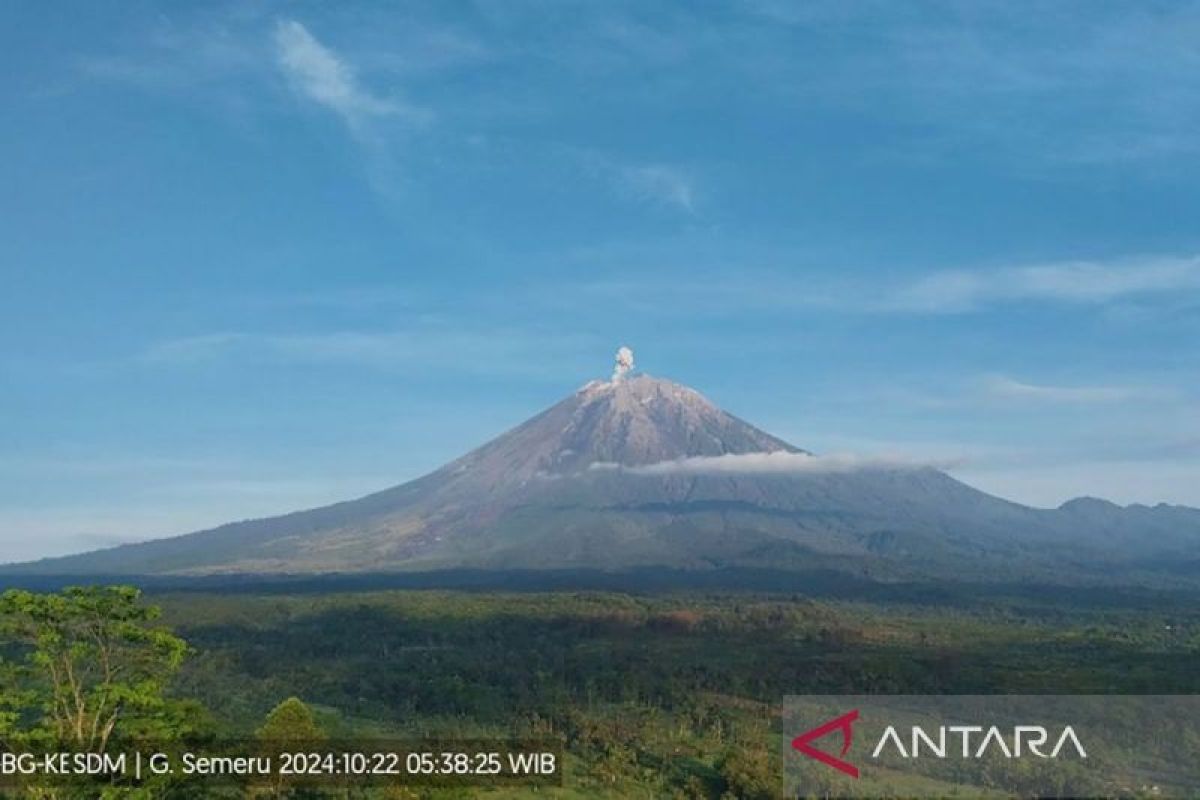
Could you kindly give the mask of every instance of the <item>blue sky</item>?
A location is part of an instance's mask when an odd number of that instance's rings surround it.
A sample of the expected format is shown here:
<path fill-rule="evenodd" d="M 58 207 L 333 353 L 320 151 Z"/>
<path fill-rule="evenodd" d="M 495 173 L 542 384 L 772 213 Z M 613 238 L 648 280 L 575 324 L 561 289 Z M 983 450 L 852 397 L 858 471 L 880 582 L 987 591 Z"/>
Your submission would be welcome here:
<path fill-rule="evenodd" d="M 731 411 L 810 450 L 928 460 L 987 490 L 1040 506 L 1088 493 L 1126 502 L 1200 503 L 1200 6 L 1193 3 L 602 2 L 214 3 L 48 3 L 13 1 L 0 5 L 0 148 L 0 560 L 69 552 L 339 500 L 415 477 L 517 423 L 592 378 L 607 376 L 617 345 L 633 346 L 641 370 L 692 384 Z"/>

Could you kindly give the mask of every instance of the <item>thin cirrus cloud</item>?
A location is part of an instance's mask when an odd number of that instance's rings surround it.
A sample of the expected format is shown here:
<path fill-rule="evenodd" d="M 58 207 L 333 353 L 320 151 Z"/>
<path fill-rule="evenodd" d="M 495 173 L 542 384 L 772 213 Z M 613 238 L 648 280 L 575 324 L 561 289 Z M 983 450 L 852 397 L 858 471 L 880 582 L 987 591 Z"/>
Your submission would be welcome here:
<path fill-rule="evenodd" d="M 883 304 L 881 310 L 938 313 L 958 313 L 974 311 L 991 304 L 1020 301 L 1052 301 L 1079 304 L 1099 304 L 1127 296 L 1168 292 L 1200 290 L 1200 255 L 1181 258 L 1160 258 L 1118 263 L 1071 261 L 976 272 L 951 270 L 932 273 L 902 288 Z"/>
<path fill-rule="evenodd" d="M 1066 386 L 1035 384 L 1021 381 L 1005 376 L 991 376 L 983 382 L 984 394 L 990 399 L 1015 402 L 1060 405 L 1080 405 L 1117 404 L 1125 402 L 1168 399 L 1172 396 L 1170 392 L 1160 389 L 1148 387 L 1113 386 Z"/>
<path fill-rule="evenodd" d="M 580 169 L 589 176 L 608 187 L 611 192 L 623 198 L 651 206 L 694 214 L 696 210 L 696 181 L 690 171 L 678 165 L 655 162 L 643 162 L 623 159 L 588 148 L 566 146 L 553 149 L 556 153 L 575 169 Z"/>
<path fill-rule="evenodd" d="M 407 331 L 374 332 L 339 331 L 319 334 L 267 334 L 232 332 L 215 333 L 172 339 L 156 343 L 142 353 L 140 360 L 153 365 L 185 365 L 228 360 L 303 362 L 341 362 L 375 366 L 400 365 L 423 360 L 431 351 L 422 347 L 421 336 Z"/>
<path fill-rule="evenodd" d="M 394 99 L 378 96 L 361 85 L 352 66 L 342 57 L 316 39 L 303 24 L 294 20 L 280 20 L 273 31 L 277 63 L 300 94 L 310 100 L 335 112 L 355 131 L 360 131 L 369 119 L 397 116 L 415 121 L 427 117 L 425 112 Z"/>
<path fill-rule="evenodd" d="M 618 169 L 617 175 L 624 188 L 631 194 L 645 201 L 675 208 L 690 213 L 695 212 L 695 193 L 692 181 L 688 175 L 677 168 L 659 164 L 625 166 Z"/>
<path fill-rule="evenodd" d="M 695 268 L 688 270 L 688 281 L 666 274 L 623 276 L 572 284 L 570 288 L 633 308 L 643 306 L 657 314 L 675 308 L 691 313 L 711 311 L 726 313 L 733 306 L 745 310 L 802 310 L 877 315 L 966 315 L 1008 305 L 1037 303 L 1097 308 L 1127 300 L 1177 302 L 1182 298 L 1200 295 L 1200 256 L 1177 257 L 1165 256 L 1115 261 L 1065 261 L 974 270 L 927 270 L 905 280 L 892 281 L 869 278 L 812 277 L 776 270 L 739 270 L 736 280 L 716 271 L 697 281 Z M 557 301 L 565 294 L 557 289 L 549 294 Z"/>
<path fill-rule="evenodd" d="M 277 334 L 225 332 L 163 340 L 152 345 L 136 357 L 138 362 L 152 366 L 181 367 L 224 362 L 342 365 L 382 369 L 407 369 L 417 367 L 484 375 L 507 375 L 533 377 L 568 372 L 583 352 L 590 352 L 597 344 L 588 337 L 577 335 L 550 335 L 542 332 L 504 329 L 471 332 L 438 325 L 401 330 L 379 331 L 339 331 L 305 334 Z"/>

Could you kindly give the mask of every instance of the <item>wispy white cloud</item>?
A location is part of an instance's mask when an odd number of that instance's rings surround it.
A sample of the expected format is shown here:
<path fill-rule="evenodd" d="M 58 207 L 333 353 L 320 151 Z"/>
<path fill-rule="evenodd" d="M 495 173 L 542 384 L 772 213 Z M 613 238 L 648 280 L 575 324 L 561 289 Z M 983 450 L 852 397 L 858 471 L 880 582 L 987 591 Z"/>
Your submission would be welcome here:
<path fill-rule="evenodd" d="M 597 342 L 586 336 L 519 329 L 472 330 L 434 325 L 387 331 L 342 331 L 296 334 L 224 332 L 157 341 L 137 356 L 139 363 L 158 366 L 184 366 L 219 362 L 300 363 L 355 366 L 382 369 L 432 369 L 490 375 L 541 376 L 551 374 L 571 374 L 581 355 L 595 349 Z"/>
<path fill-rule="evenodd" d="M 1146 503 L 1173 502 L 1200 508 L 1195 479 L 1197 458 L 1200 453 L 1200 438 L 1189 428 L 1160 438 L 1142 429 L 1112 432 L 1111 441 L 1091 436 L 1030 440 L 924 440 L 834 436 L 829 446 L 843 452 L 897 454 L 871 457 L 859 456 L 849 462 L 929 466 L 951 473 L 956 478 L 999 497 L 1034 506 L 1054 507 L 1067 500 L 1084 495 L 1100 496 L 1118 503 Z"/>
<path fill-rule="evenodd" d="M 158 15 L 141 34 L 121 47 L 106 52 L 81 54 L 74 62 L 81 75 L 92 81 L 121 84 L 146 90 L 180 95 L 220 85 L 229 88 L 257 81 L 264 72 L 261 54 L 251 38 L 242 31 L 244 21 L 239 14 L 230 14 L 214 8 L 189 24 L 181 24 L 168 15 Z M 212 100 L 212 94 L 204 91 L 205 100 Z"/>
<path fill-rule="evenodd" d="M 166 340 L 153 344 L 141 354 L 140 359 L 146 363 L 183 365 L 236 357 L 253 357 L 293 361 L 350 362 L 380 365 L 406 363 L 422 355 L 420 336 L 410 332 L 386 332 L 370 333 L 349 331 L 321 334 L 267 334 L 228 332 L 199 335 Z"/>
<path fill-rule="evenodd" d="M 361 85 L 352 66 L 343 58 L 315 38 L 303 24 L 294 20 L 280 20 L 273 31 L 278 64 L 301 94 L 311 100 L 334 111 L 353 129 L 358 129 L 370 118 L 398 115 L 420 117 L 420 113 L 394 99 L 377 96 Z"/>
<path fill-rule="evenodd" d="M 153 364 L 176 364 L 201 362 L 212 358 L 227 350 L 234 348 L 246 340 L 245 334 L 235 333 L 213 333 L 165 340 L 152 345 L 139 355 L 139 360 Z"/>
<path fill-rule="evenodd" d="M 1165 399 L 1173 395 L 1160 388 L 1142 387 L 1094 385 L 1090 386 L 1068 386 L 1037 384 L 1020 381 L 1010 377 L 997 375 L 987 378 L 983 383 L 984 395 L 992 399 L 1030 403 L 1076 405 L 1107 404 Z"/>
<path fill-rule="evenodd" d="M 869 470 L 915 469 L 932 466 L 946 467 L 950 465 L 912 459 L 901 455 L 867 455 L 845 454 L 816 455 L 779 451 L 768 453 L 728 454 L 718 456 L 685 458 L 637 466 L 627 466 L 606 462 L 597 462 L 589 466 L 590 471 L 616 471 L 636 475 L 697 474 L 741 474 L 754 473 L 777 474 L 810 473 L 839 473 Z"/>
<path fill-rule="evenodd" d="M 694 175 L 682 166 L 658 162 L 648 163 L 622 158 L 587 148 L 564 146 L 556 150 L 560 156 L 598 181 L 607 185 L 616 195 L 649 205 L 692 214 L 696 212 L 697 189 Z"/>
<path fill-rule="evenodd" d="M 168 472 L 219 471 L 228 466 L 227 462 L 217 459 L 204 459 L 161 455 L 141 456 L 123 453 L 116 456 L 103 456 L 70 454 L 46 455 L 0 456 L 0 477 L 10 477 L 49 476 L 73 480 L 83 477 L 92 480 L 121 476 L 136 475 L 142 477 Z"/>
<path fill-rule="evenodd" d="M 734 307 L 746 311 L 796 310 L 872 314 L 966 314 L 1020 302 L 1102 307 L 1126 301 L 1178 303 L 1181 297 L 1200 295 L 1200 255 L 1183 257 L 1167 256 L 1107 261 L 1072 260 L 984 269 L 926 270 L 908 278 L 882 277 L 887 273 L 833 278 L 809 263 L 791 270 L 739 267 L 732 279 L 729 270 L 709 269 L 699 281 L 696 267 L 614 277 L 572 285 L 572 291 L 601 296 L 636 307 L 641 305 L 657 314 L 674 308 L 691 313 L 714 311 L 727 314 Z M 560 288 L 546 290 L 547 297 L 560 300 L 568 291 Z M 772 260 L 785 260 L 787 255 L 775 255 Z"/>
<path fill-rule="evenodd" d="M 626 189 L 635 196 L 653 203 L 676 208 L 690 213 L 694 212 L 695 191 L 692 179 L 683 171 L 674 167 L 658 164 L 634 166 L 622 166 L 617 169 L 618 178 Z"/>
<path fill-rule="evenodd" d="M 1182 258 L 1155 258 L 1119 263 L 1071 261 L 984 271 L 942 271 L 929 274 L 900 289 L 881 305 L 881 310 L 939 313 L 959 313 L 972 311 L 989 304 L 1020 301 L 1053 301 L 1080 304 L 1098 304 L 1133 295 L 1200 290 L 1200 256 Z"/>
<path fill-rule="evenodd" d="M 294 20 L 282 20 L 276 23 L 274 41 L 277 64 L 301 96 L 335 113 L 343 121 L 363 152 L 368 182 L 381 198 L 395 200 L 398 196 L 397 189 L 404 184 L 397 145 L 409 135 L 431 121 L 433 117 L 431 110 L 410 104 L 400 99 L 396 90 L 384 96 L 371 91 L 362 84 L 352 63 L 345 57 L 319 41 L 303 24 Z"/>
<path fill-rule="evenodd" d="M 928 3 L 924 14 L 894 3 L 789 3 L 755 0 L 746 7 L 774 22 L 850 41 L 870 31 L 871 48 L 822 53 L 823 81 L 779 80 L 779 74 L 794 68 L 795 59 L 774 57 L 772 48 L 751 49 L 741 60 L 759 59 L 776 72 L 768 86 L 818 102 L 866 107 L 877 98 L 904 98 L 904 114 L 936 124 L 919 126 L 920 136 L 892 155 L 900 158 L 961 153 L 964 143 L 983 141 L 1020 172 L 1052 166 L 1123 164 L 1194 154 L 1200 145 L 1190 132 L 1195 129 L 1197 101 L 1195 32 L 1200 21 L 1195 4 L 1177 2 L 1152 9 L 1113 5 L 1097 13 L 1096 3 L 1059 3 L 1031 27 L 1023 9 L 1007 3 L 974 3 L 967 13 L 959 2 Z"/>

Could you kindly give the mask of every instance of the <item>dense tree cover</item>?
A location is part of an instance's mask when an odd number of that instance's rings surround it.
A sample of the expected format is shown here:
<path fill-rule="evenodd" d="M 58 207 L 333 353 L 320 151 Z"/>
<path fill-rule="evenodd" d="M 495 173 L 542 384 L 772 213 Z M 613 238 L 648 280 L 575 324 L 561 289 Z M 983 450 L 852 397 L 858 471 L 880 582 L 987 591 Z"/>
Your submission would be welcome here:
<path fill-rule="evenodd" d="M 162 617 L 131 588 L 88 588 L 47 595 L 8 591 L 0 601 L 4 636 L 1 733 L 7 746 L 40 741 L 110 749 L 117 742 L 213 735 L 299 742 L 323 738 L 530 737 L 562 741 L 568 760 L 568 786 L 538 796 L 589 797 L 771 798 L 780 791 L 780 700 L 789 693 L 1194 692 L 1199 688 L 1200 612 L 1187 603 L 1079 608 L 1053 599 L 989 601 L 970 608 L 814 601 L 799 595 L 694 592 L 642 595 L 596 592 L 498 593 L 395 591 L 303 595 L 188 593 L 158 595 Z M 479 792 L 415 787 L 388 792 L 393 797 L 469 797 Z M 258 794 L 320 795 L 320 788 L 275 785 L 253 789 Z M 197 783 L 170 787 L 172 796 L 209 796 L 213 790 Z M 520 789 L 496 790 L 492 797 L 524 797 Z M 199 705 L 210 710 L 214 722 L 206 727 Z M 152 797 L 167 787 L 143 786 Z"/>
<path fill-rule="evenodd" d="M 278 699 L 297 693 L 312 703 L 332 735 L 451 736 L 544 736 L 561 739 L 567 747 L 575 796 L 736 798 L 771 796 L 780 789 L 779 710 L 783 696 L 790 693 L 1195 692 L 1200 684 L 1194 665 L 1200 646 L 1200 612 L 1190 606 L 1080 608 L 1054 599 L 997 601 L 966 608 L 819 602 L 797 595 L 675 593 L 647 595 L 595 592 L 491 593 L 430 591 L 385 591 L 336 594 L 262 595 L 177 594 L 158 598 L 199 653 L 181 675 L 181 688 L 209 705 L 228 724 L 251 730 Z"/>

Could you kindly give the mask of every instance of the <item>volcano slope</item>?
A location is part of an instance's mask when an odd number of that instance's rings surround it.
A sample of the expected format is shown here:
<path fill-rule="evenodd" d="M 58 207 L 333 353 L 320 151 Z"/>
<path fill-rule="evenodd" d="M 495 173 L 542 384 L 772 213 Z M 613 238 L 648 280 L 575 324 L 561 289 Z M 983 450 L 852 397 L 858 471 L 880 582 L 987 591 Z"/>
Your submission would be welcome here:
<path fill-rule="evenodd" d="M 1148 575 L 1190 581 L 1200 573 L 1195 554 L 1200 543 L 1200 510 L 1174 506 L 1119 506 L 1092 498 L 1072 501 L 1057 509 L 1034 509 L 985 494 L 930 466 L 817 457 L 723 411 L 694 389 L 645 374 L 591 383 L 517 427 L 422 478 L 351 501 L 270 518 L 238 522 L 191 534 L 4 568 L 5 573 L 68 575 L 381 572 L 453 568 L 512 569 L 583 568 L 609 570 L 648 566 L 699 569 L 732 566 L 795 570 L 836 569 L 887 579 L 905 576 L 1060 579 L 1064 576 L 1130 579 Z"/>

